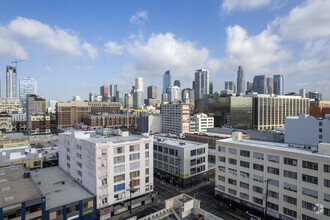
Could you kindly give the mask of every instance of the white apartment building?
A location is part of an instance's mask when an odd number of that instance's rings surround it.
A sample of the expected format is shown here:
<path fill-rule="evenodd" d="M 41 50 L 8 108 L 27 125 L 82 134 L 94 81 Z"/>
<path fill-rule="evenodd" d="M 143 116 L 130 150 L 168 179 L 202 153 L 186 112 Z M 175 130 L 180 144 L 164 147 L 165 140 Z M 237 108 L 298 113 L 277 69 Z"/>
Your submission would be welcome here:
<path fill-rule="evenodd" d="M 207 114 L 199 113 L 201 114 L 196 114 L 190 119 L 193 120 L 197 123 L 196 124 L 197 130 L 195 131 L 202 132 L 207 132 L 207 129 L 210 128 L 214 128 L 214 117 L 208 117 L 208 115 Z"/>
<path fill-rule="evenodd" d="M 296 145 L 301 145 L 316 148 L 319 143 L 330 143 L 330 115 L 328 115 L 324 118 L 315 118 L 308 115 L 303 114 L 293 117 L 286 117 L 285 122 L 285 143 Z"/>
<path fill-rule="evenodd" d="M 23 112 L 22 108 L 21 110 L 16 111 L 12 111 L 8 114 L 12 116 L 12 122 L 26 122 L 27 120 L 26 112 Z"/>
<path fill-rule="evenodd" d="M 297 148 L 291 147 L 287 144 L 283 144 L 271 142 L 266 142 L 242 139 L 242 134 L 238 132 L 234 132 L 232 138 L 217 141 L 216 179 L 215 188 L 217 196 L 224 197 L 243 206 L 247 206 L 255 212 L 264 213 L 267 200 L 267 211 L 269 215 L 282 219 L 322 220 L 329 219 L 330 213 L 330 144 L 320 144 L 319 152 L 309 151 L 303 148 Z"/>
<path fill-rule="evenodd" d="M 72 131 L 65 133 L 59 135 L 59 166 L 68 172 L 74 179 L 96 195 L 97 199 L 97 207 L 100 211 L 101 219 L 106 219 L 115 214 L 128 210 L 131 205 L 132 208 L 151 202 L 150 198 L 153 190 L 153 153 L 152 149 L 153 143 L 153 139 L 151 136 L 129 135 L 128 132 L 121 132 L 120 130 L 102 129 L 98 129 L 96 132 Z M 128 202 L 131 196 L 133 198 L 132 205 Z"/>
<path fill-rule="evenodd" d="M 191 131 L 190 130 L 190 115 L 191 105 L 189 104 L 184 104 L 179 103 L 175 104 L 162 104 L 161 106 L 162 128 L 162 133 L 179 134 Z"/>
<path fill-rule="evenodd" d="M 208 156 L 208 144 L 204 143 L 194 142 L 180 139 L 170 138 L 159 136 L 154 136 L 154 158 L 154 163 L 155 173 L 158 175 L 162 175 L 163 179 L 168 179 L 174 181 L 179 184 L 183 188 L 185 188 L 201 181 L 203 177 L 207 177 L 210 173 L 214 173 L 214 169 L 209 171 Z"/>

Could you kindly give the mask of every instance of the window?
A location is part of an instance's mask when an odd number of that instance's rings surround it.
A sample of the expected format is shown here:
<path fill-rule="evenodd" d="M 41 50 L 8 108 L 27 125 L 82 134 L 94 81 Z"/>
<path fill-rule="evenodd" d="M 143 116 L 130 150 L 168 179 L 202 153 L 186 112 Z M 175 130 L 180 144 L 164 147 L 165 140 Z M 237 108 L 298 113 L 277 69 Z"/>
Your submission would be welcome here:
<path fill-rule="evenodd" d="M 314 190 L 303 187 L 302 188 L 302 194 L 310 196 L 316 198 L 318 198 L 318 192 Z"/>
<path fill-rule="evenodd" d="M 302 201 L 302 208 L 304 208 L 308 210 L 314 211 L 314 209 L 315 205 L 311 203 L 304 201 Z"/>
<path fill-rule="evenodd" d="M 145 158 L 149 158 L 149 151 L 148 151 L 146 152 L 145 153 Z"/>
<path fill-rule="evenodd" d="M 66 148 L 66 150 L 69 154 L 70 152 L 70 148 Z"/>
<path fill-rule="evenodd" d="M 296 179 L 297 179 L 297 173 L 295 172 L 290 171 L 286 170 L 284 170 L 284 176 L 289 178 Z"/>
<path fill-rule="evenodd" d="M 279 199 L 279 194 L 277 192 L 271 191 L 269 189 L 268 195 L 269 193 L 269 197 L 276 198 L 274 199 Z"/>
<path fill-rule="evenodd" d="M 330 173 L 330 165 L 324 165 L 324 172 Z"/>
<path fill-rule="evenodd" d="M 69 162 L 68 164 L 67 162 L 67 167 L 70 168 L 71 167 Z"/>
<path fill-rule="evenodd" d="M 235 190 L 228 188 L 228 193 L 236 196 L 236 190 Z"/>
<path fill-rule="evenodd" d="M 330 194 L 324 193 L 324 201 L 330 202 Z"/>
<path fill-rule="evenodd" d="M 307 161 L 303 161 L 303 167 L 308 169 L 317 170 L 318 170 L 318 163 L 311 162 Z"/>
<path fill-rule="evenodd" d="M 237 155 L 237 149 L 231 148 L 229 148 L 228 151 L 230 154 Z"/>
<path fill-rule="evenodd" d="M 119 191 L 125 189 L 125 183 L 117 185 L 114 186 L 114 192 Z"/>
<path fill-rule="evenodd" d="M 219 146 L 218 149 L 219 152 L 226 152 L 226 148 L 221 146 Z"/>
<path fill-rule="evenodd" d="M 318 184 L 318 178 L 313 176 L 302 174 L 302 181 L 311 183 L 316 184 Z"/>
<path fill-rule="evenodd" d="M 149 168 L 146 168 L 145 171 L 145 175 L 149 175 Z"/>
<path fill-rule="evenodd" d="M 254 204 L 255 203 L 256 203 L 260 205 L 263 205 L 263 200 L 259 198 L 253 197 Z"/>
<path fill-rule="evenodd" d="M 148 150 L 149 148 L 149 143 L 145 143 L 145 150 Z"/>
<path fill-rule="evenodd" d="M 253 155 L 254 158 L 257 159 L 264 160 L 264 154 L 262 153 L 254 152 Z"/>
<path fill-rule="evenodd" d="M 253 167 L 253 169 L 256 170 L 263 171 L 264 170 L 264 166 L 259 164 L 255 164 L 254 162 Z"/>
<path fill-rule="evenodd" d="M 121 163 L 125 162 L 125 156 L 116 156 L 118 157 L 114 157 L 114 164 Z"/>
<path fill-rule="evenodd" d="M 226 162 L 226 158 L 221 156 L 218 156 L 218 160 L 221 162 Z"/>
<path fill-rule="evenodd" d="M 235 164 L 237 164 L 237 160 L 235 159 L 229 158 L 229 164 L 237 165 Z"/>
<path fill-rule="evenodd" d="M 284 164 L 290 165 L 293 166 L 297 166 L 298 163 L 296 159 L 288 158 L 285 157 L 284 160 Z"/>
<path fill-rule="evenodd" d="M 262 188 L 257 186 L 253 186 L 253 191 L 258 193 L 263 194 L 263 189 Z"/>
<path fill-rule="evenodd" d="M 41 165 L 41 161 L 34 161 L 34 166 L 40 166 Z"/>
<path fill-rule="evenodd" d="M 77 154 L 77 158 L 82 159 L 82 154 L 78 153 Z"/>
<path fill-rule="evenodd" d="M 174 155 L 174 149 L 169 149 L 169 153 L 170 155 Z M 196 154 L 195 153 L 195 155 L 196 155 Z"/>
<path fill-rule="evenodd" d="M 324 179 L 324 186 L 330 188 L 330 180 Z"/>
<path fill-rule="evenodd" d="M 283 207 L 283 213 L 292 217 L 297 218 L 297 212 L 287 208 Z"/>
<path fill-rule="evenodd" d="M 228 168 L 228 173 L 232 175 L 237 176 L 237 170 Z"/>
<path fill-rule="evenodd" d="M 240 151 L 240 155 L 246 157 L 250 157 L 250 152 L 249 151 L 241 150 Z"/>
<path fill-rule="evenodd" d="M 102 185 L 107 185 L 107 178 L 103 178 L 102 181 Z"/>
<path fill-rule="evenodd" d="M 107 197 L 103 197 L 105 198 L 102 198 L 102 204 L 107 204 L 108 202 Z"/>
<path fill-rule="evenodd" d="M 82 177 L 82 172 L 79 170 L 77 170 L 77 174 L 81 177 Z"/>
<path fill-rule="evenodd" d="M 145 166 L 149 166 L 149 160 L 146 160 L 145 162 Z"/>
<path fill-rule="evenodd" d="M 228 178 L 228 183 L 236 186 L 237 185 L 237 181 L 233 179 Z"/>
<path fill-rule="evenodd" d="M 101 155 L 104 156 L 108 155 L 107 154 L 107 149 L 102 149 L 101 151 Z"/>
<path fill-rule="evenodd" d="M 270 179 L 269 180 L 269 185 L 277 186 L 278 188 L 279 184 L 279 181 L 278 180 Z"/>
<path fill-rule="evenodd" d="M 246 200 L 249 200 L 249 195 L 244 193 L 240 192 L 240 197 Z"/>
<path fill-rule="evenodd" d="M 318 220 L 316 219 L 306 215 L 302 214 L 302 220 Z"/>
<path fill-rule="evenodd" d="M 226 170 L 227 169 L 223 166 L 219 166 L 218 168 L 220 172 L 225 172 Z"/>
<path fill-rule="evenodd" d="M 69 162 L 70 160 L 70 156 L 68 154 L 67 157 L 66 157 Z"/>
<path fill-rule="evenodd" d="M 241 188 L 245 188 L 245 189 L 249 190 L 249 184 L 242 182 L 240 182 L 240 186 Z"/>
<path fill-rule="evenodd" d="M 297 205 L 297 199 L 286 195 L 283 195 L 283 201 L 284 201 L 291 204 L 296 205 Z"/>
<path fill-rule="evenodd" d="M 225 177 L 224 176 L 220 176 L 219 174 L 218 179 L 220 181 L 225 182 Z"/>
<path fill-rule="evenodd" d="M 240 176 L 244 178 L 248 178 L 247 179 L 249 178 L 249 173 L 240 171 Z"/>
<path fill-rule="evenodd" d="M 168 148 L 166 147 L 163 148 L 163 153 L 169 154 L 168 153 Z"/>
<path fill-rule="evenodd" d="M 264 176 L 254 175 L 253 176 L 253 180 L 259 182 L 264 182 L 263 177 Z"/>
<path fill-rule="evenodd" d="M 119 154 L 124 153 L 124 147 L 116 147 L 118 148 L 114 148 L 114 154 Z"/>
<path fill-rule="evenodd" d="M 280 162 L 280 157 L 278 156 L 272 155 L 268 155 L 268 161 L 278 163 Z"/>
<path fill-rule="evenodd" d="M 225 187 L 221 185 L 218 185 L 218 189 L 222 191 L 225 191 Z"/>
<path fill-rule="evenodd" d="M 114 169 L 114 173 L 124 172 L 125 170 L 125 165 L 121 165 L 119 166 L 115 166 Z"/>
<path fill-rule="evenodd" d="M 267 202 L 268 208 L 272 209 L 276 211 L 278 211 L 279 207 L 278 205 L 270 202 Z"/>
<path fill-rule="evenodd" d="M 139 151 L 140 149 L 140 145 L 136 144 L 138 145 L 131 145 L 129 146 L 129 150 L 130 152 Z"/>
<path fill-rule="evenodd" d="M 130 163 L 130 170 L 135 169 L 139 169 L 140 167 L 140 162 L 136 162 L 134 163 Z"/>
<path fill-rule="evenodd" d="M 190 175 L 196 174 L 197 173 L 196 168 L 192 168 L 190 171 Z"/>
<path fill-rule="evenodd" d="M 121 174 L 121 175 L 114 176 L 114 182 L 117 182 L 125 180 L 125 174 Z"/>
<path fill-rule="evenodd" d="M 295 185 L 284 182 L 284 184 L 283 188 L 290 191 L 297 192 L 297 186 Z"/>
<path fill-rule="evenodd" d="M 149 177 L 145 177 L 145 183 L 149 183 Z"/>
<path fill-rule="evenodd" d="M 141 159 L 140 158 L 140 153 L 134 153 L 136 154 L 131 154 L 129 155 L 129 159 L 130 161 L 135 160 Z"/>
<path fill-rule="evenodd" d="M 250 166 L 249 167 L 250 163 L 245 161 L 240 161 L 240 166 L 242 167 L 249 168 Z"/>
<path fill-rule="evenodd" d="M 279 169 L 277 168 L 271 167 L 267 167 L 268 173 L 275 174 L 275 175 L 279 175 Z"/>
<path fill-rule="evenodd" d="M 77 161 L 77 166 L 81 168 L 82 168 L 82 163 L 81 163 Z"/>
<path fill-rule="evenodd" d="M 114 199 L 115 201 L 120 200 L 125 198 L 125 192 L 124 192 L 114 195 Z"/>
<path fill-rule="evenodd" d="M 130 178 L 135 178 L 140 176 L 140 171 L 132 171 L 134 172 L 130 172 Z"/>
<path fill-rule="evenodd" d="M 326 216 L 330 216 L 330 209 L 326 208 L 324 208 L 324 215 Z"/>

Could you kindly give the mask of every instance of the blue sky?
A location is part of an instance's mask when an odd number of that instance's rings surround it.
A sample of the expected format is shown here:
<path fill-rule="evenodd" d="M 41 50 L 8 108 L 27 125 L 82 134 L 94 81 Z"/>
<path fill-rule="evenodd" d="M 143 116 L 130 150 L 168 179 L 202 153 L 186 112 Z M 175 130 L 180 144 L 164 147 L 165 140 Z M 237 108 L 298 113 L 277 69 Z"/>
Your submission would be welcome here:
<path fill-rule="evenodd" d="M 138 77 L 143 77 L 145 86 L 156 85 L 160 96 L 163 75 L 166 70 L 171 69 L 172 80 L 179 79 L 184 87 L 191 87 L 195 69 L 200 68 L 210 69 L 215 92 L 224 89 L 224 81 L 236 80 L 237 66 L 243 65 L 247 80 L 253 80 L 253 75 L 264 74 L 270 77 L 274 74 L 285 74 L 285 92 L 297 92 L 302 86 L 307 90 L 318 90 L 324 94 L 324 98 L 330 99 L 330 50 L 329 46 L 330 34 L 330 0 L 251 0 L 247 1 L 233 0 L 132 1 L 11 1 L 0 1 L 0 73 L 2 98 L 5 94 L 5 66 L 9 64 L 16 58 L 27 60 L 18 64 L 18 72 L 19 78 L 28 76 L 36 78 L 38 85 L 38 94 L 49 99 L 69 100 L 76 94 L 86 100 L 90 91 L 98 92 L 101 85 L 118 84 L 118 89 L 128 93 L 131 81 Z"/>

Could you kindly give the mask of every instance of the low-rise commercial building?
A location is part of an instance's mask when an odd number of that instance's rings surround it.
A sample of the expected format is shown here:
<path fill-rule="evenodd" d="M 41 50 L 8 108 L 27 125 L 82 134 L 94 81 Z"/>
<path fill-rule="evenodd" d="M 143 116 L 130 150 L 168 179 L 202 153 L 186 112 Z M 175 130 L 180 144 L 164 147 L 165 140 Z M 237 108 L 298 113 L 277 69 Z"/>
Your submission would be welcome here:
<path fill-rule="evenodd" d="M 188 132 L 190 133 L 185 133 L 185 139 L 190 141 L 203 143 L 207 143 L 209 149 L 215 149 L 216 147 L 216 141 L 219 140 L 232 137 L 228 134 L 221 134 L 209 132 Z"/>
<path fill-rule="evenodd" d="M 38 152 L 37 148 L 32 148 L 28 146 L 24 146 L 22 147 L 6 148 L 0 149 L 0 167 L 7 167 L 13 165 L 23 165 L 27 170 L 38 169 L 43 168 L 43 163 L 42 154 Z"/>
<path fill-rule="evenodd" d="M 50 132 L 50 116 L 46 115 L 31 115 L 29 116 L 28 125 L 28 133 L 29 135 L 44 134 L 49 134 Z"/>
<path fill-rule="evenodd" d="M 100 114 L 92 115 L 84 115 L 82 118 L 82 122 L 87 125 L 92 129 L 101 128 L 115 128 L 113 129 L 122 128 L 136 128 L 137 126 L 138 115 L 136 114 L 118 114 L 98 113 Z"/>
<path fill-rule="evenodd" d="M 22 133 L 8 133 L 4 135 L 0 135 L 0 148 L 9 148 L 23 146 L 27 146 L 30 144 L 28 136 L 24 136 L 24 134 Z"/>
<path fill-rule="evenodd" d="M 19 100 L 20 99 L 12 98 L 0 98 L 0 113 L 6 113 L 8 114 L 13 111 L 21 111 L 23 109 L 21 104 Z"/>
<path fill-rule="evenodd" d="M 281 219 L 329 219 L 330 213 L 330 144 L 319 144 L 319 151 L 309 151 L 303 148 L 292 147 L 288 144 L 274 143 L 242 139 L 242 134 L 238 132 L 233 134 L 233 138 L 226 139 L 217 141 L 216 180 L 215 186 L 216 197 L 227 200 L 231 204 L 260 217 L 264 217 L 264 212 L 273 217 Z"/>
<path fill-rule="evenodd" d="M 325 117 L 326 114 L 330 114 L 330 101 L 311 101 L 310 104 L 310 116 L 317 118 L 321 117 Z"/>
<path fill-rule="evenodd" d="M 138 121 L 137 128 L 140 132 L 144 133 L 148 133 L 152 134 L 156 133 L 160 133 L 162 129 L 161 124 L 162 126 L 161 119 L 161 115 L 157 114 L 151 114 L 145 113 L 144 115 L 142 112 L 138 118 Z"/>
<path fill-rule="evenodd" d="M 195 127 L 193 130 L 191 126 L 191 132 L 197 131 L 198 132 L 206 132 L 208 128 L 213 128 L 214 126 L 214 117 L 210 117 L 206 114 L 201 113 L 199 114 L 195 114 L 195 115 L 191 117 L 191 124 L 193 120 L 195 123 Z"/>
<path fill-rule="evenodd" d="M 10 115 L 5 113 L 0 113 L 0 131 L 3 132 L 12 132 L 12 119 Z"/>
<path fill-rule="evenodd" d="M 185 188 L 189 187 L 203 181 L 203 179 L 213 175 L 214 173 L 214 169 L 209 169 L 208 158 L 208 145 L 205 143 L 201 143 L 178 139 L 170 138 L 159 136 L 154 136 L 154 166 L 156 175 L 160 177 L 168 180 L 173 183 L 177 183 L 180 187 Z"/>

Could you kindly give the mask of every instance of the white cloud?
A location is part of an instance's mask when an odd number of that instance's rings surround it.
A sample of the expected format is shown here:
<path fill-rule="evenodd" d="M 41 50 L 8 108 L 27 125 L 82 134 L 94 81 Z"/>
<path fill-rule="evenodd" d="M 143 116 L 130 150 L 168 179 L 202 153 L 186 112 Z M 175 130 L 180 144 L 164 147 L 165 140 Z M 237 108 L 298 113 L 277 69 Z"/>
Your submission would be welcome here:
<path fill-rule="evenodd" d="M 4 44 L 6 47 L 0 47 L 0 55 L 13 57 L 14 56 L 18 56 L 21 58 L 26 58 L 26 48 L 29 46 L 39 46 L 44 49 L 45 55 L 60 56 L 64 56 L 73 55 L 77 56 L 86 55 L 93 59 L 97 56 L 97 51 L 91 44 L 87 43 L 81 44 L 77 35 L 68 31 L 61 29 L 57 27 L 53 28 L 36 20 L 20 17 L 19 17 L 14 20 L 11 20 L 8 26 L 0 26 L 0 34 L 1 36 L 0 45 Z M 12 47 L 17 49 L 11 51 L 16 51 L 17 54 L 12 54 L 13 52 L 8 51 L 7 47 Z"/>
<path fill-rule="evenodd" d="M 330 36 L 330 0 L 307 0 L 306 2 L 298 6 L 291 10 L 288 16 L 281 18 L 277 19 L 274 23 L 275 25 L 279 25 L 279 29 L 283 37 L 284 38 L 290 40 L 308 40 L 317 39 Z"/>
<path fill-rule="evenodd" d="M 46 66 L 45 69 L 48 74 L 52 73 L 52 70 L 50 66 Z"/>
<path fill-rule="evenodd" d="M 209 51 L 205 48 L 199 48 L 193 43 L 189 41 L 185 41 L 178 39 L 176 39 L 174 35 L 170 33 L 164 34 L 152 34 L 146 42 L 139 40 L 134 41 L 126 45 L 126 48 L 129 53 L 135 60 L 135 69 L 140 73 L 150 76 L 159 76 L 169 69 L 178 77 L 189 78 L 189 79 L 193 78 L 194 70 L 198 68 L 212 68 L 211 71 L 215 71 L 219 68 L 218 60 L 209 57 Z"/>
<path fill-rule="evenodd" d="M 129 22 L 131 23 L 129 24 L 134 24 L 132 23 L 139 24 L 143 24 L 148 18 L 148 13 L 145 11 L 140 11 L 138 12 L 130 18 Z"/>
<path fill-rule="evenodd" d="M 270 5 L 272 1 L 270 0 L 223 0 L 222 6 L 221 6 L 224 11 L 230 12 L 235 10 L 242 11 L 252 10 L 255 9 Z"/>
<path fill-rule="evenodd" d="M 227 39 L 226 46 L 227 58 L 223 59 L 222 64 L 223 68 L 232 71 L 237 68 L 238 65 L 242 65 L 252 73 L 264 73 L 270 71 L 270 67 L 281 62 L 286 60 L 290 58 L 290 53 L 286 49 L 281 46 L 281 39 L 278 35 L 274 34 L 268 29 L 255 36 L 249 36 L 246 30 L 239 26 L 236 25 L 227 27 Z"/>
<path fill-rule="evenodd" d="M 109 54 L 113 54 L 120 55 L 123 53 L 123 47 L 117 43 L 116 42 L 108 41 L 105 45 L 104 43 L 105 48 L 104 51 Z"/>
<path fill-rule="evenodd" d="M 304 82 L 302 83 L 296 83 L 297 86 L 306 86 L 310 84 L 308 82 Z"/>

